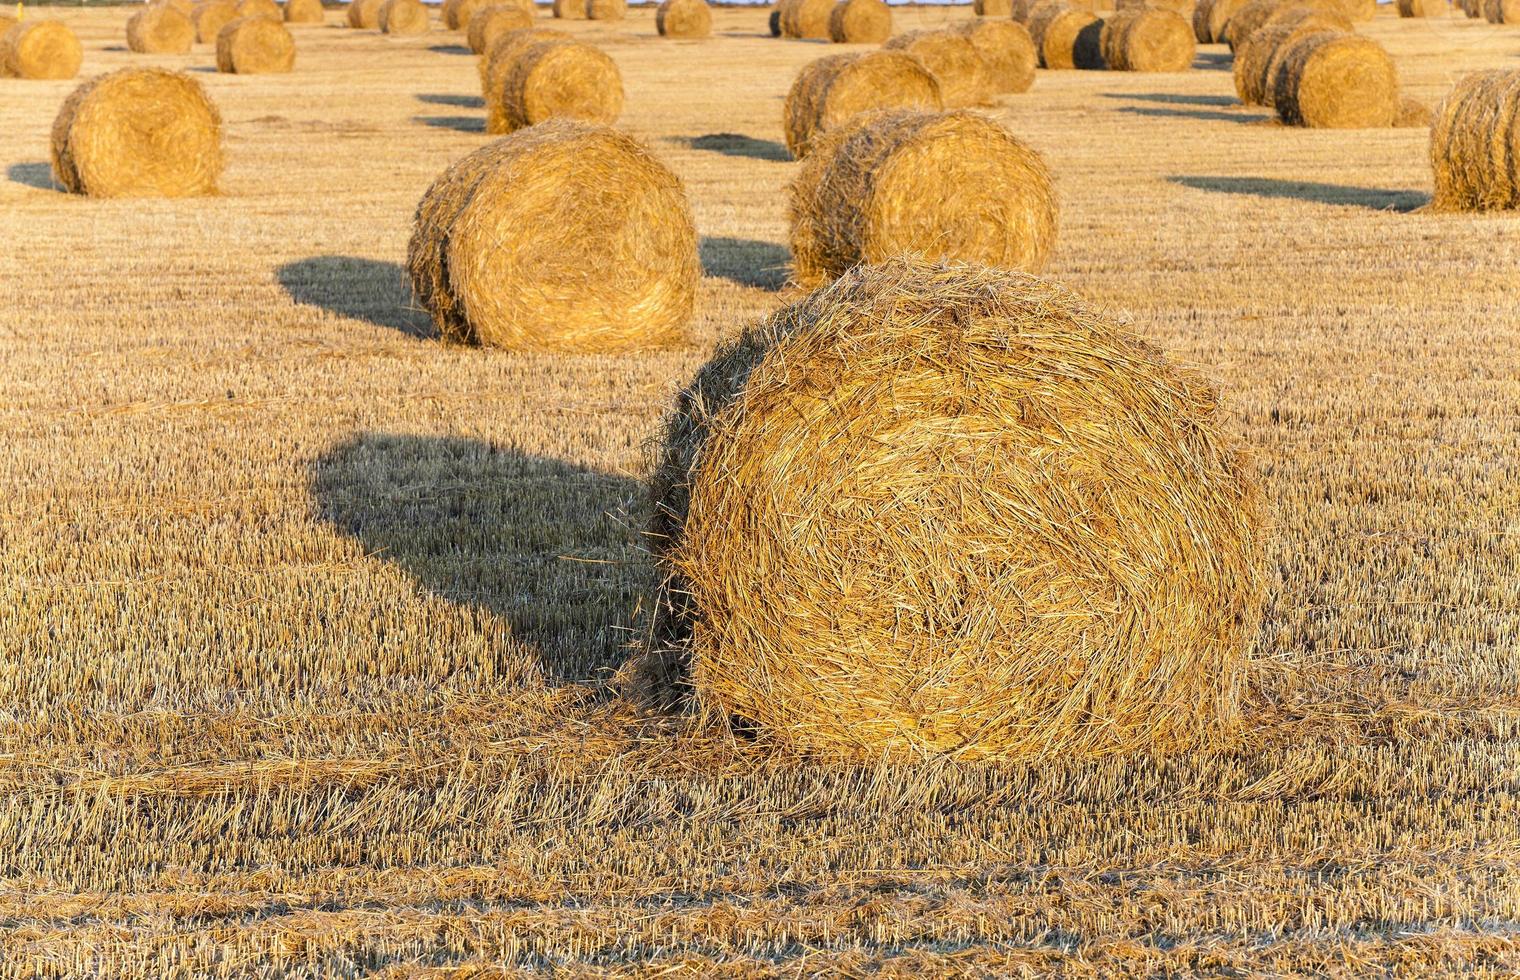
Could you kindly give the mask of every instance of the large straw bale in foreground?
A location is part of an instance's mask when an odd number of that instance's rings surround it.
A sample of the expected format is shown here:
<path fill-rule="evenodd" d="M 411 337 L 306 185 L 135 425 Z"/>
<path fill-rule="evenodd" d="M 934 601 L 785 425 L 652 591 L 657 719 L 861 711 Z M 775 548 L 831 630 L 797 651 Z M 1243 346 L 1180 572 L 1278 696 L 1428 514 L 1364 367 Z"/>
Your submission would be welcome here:
<path fill-rule="evenodd" d="M 1000 93 L 1019 93 L 1027 91 L 1033 84 L 1039 59 L 1033 40 L 1027 28 L 1012 20 L 980 19 L 959 24 L 955 29 L 970 40 L 979 52 L 986 66 L 991 90 Z"/>
<path fill-rule="evenodd" d="M 1293 41 L 1281 55 L 1281 62 L 1274 79 L 1274 105 L 1284 123 L 1315 128 L 1382 128 L 1393 124 L 1399 108 L 1399 86 L 1393 61 L 1379 44 L 1364 37 L 1331 30 L 1308 34 Z"/>
<path fill-rule="evenodd" d="M 831 12 L 829 31 L 830 40 L 835 43 L 879 44 L 888 39 L 892 31 L 892 13 L 885 0 L 838 0 Z"/>
<path fill-rule="evenodd" d="M 900 253 L 931 259 L 969 261 L 1002 268 L 1036 271 L 1043 266 L 1056 238 L 1058 210 L 1050 175 L 1040 155 L 988 117 L 966 111 L 889 110 L 865 116 L 818 141 L 792 186 L 790 217 L 795 279 L 808 287 L 836 277 L 858 263 L 877 263 Z"/>
<path fill-rule="evenodd" d="M 128 68 L 94 78 L 77 88 L 65 102 L 53 125 L 51 145 L 53 172 L 58 182 L 69 192 L 101 197 L 180 197 L 213 194 L 222 168 L 221 117 L 199 82 L 185 74 L 149 68 Z"/>
<path fill-rule="evenodd" d="M 710 35 L 712 28 L 712 12 L 706 0 L 662 0 L 656 12 L 656 29 L 660 36 L 676 38 L 702 38 Z"/>
<path fill-rule="evenodd" d="M 701 270 L 692 215 L 679 180 L 641 145 L 610 128 L 559 118 L 491 143 L 453 165 L 431 186 L 419 205 L 408 253 L 408 266 L 416 295 L 445 338 L 524 350 L 604 352 L 663 346 L 683 340 Z"/>
<path fill-rule="evenodd" d="M 216 62 L 218 70 L 225 73 L 250 74 L 290 72 L 293 68 L 295 57 L 295 45 L 293 37 L 283 23 L 258 16 L 241 18 L 225 25 L 217 38 Z"/>
<path fill-rule="evenodd" d="M 652 480 L 653 539 L 665 578 L 648 654 L 630 674 L 652 693 L 686 682 L 700 707 L 748 725 L 787 748 L 834 757 L 945 756 L 961 760 L 1079 758 L 1214 745 L 1239 725 L 1239 696 L 1261 604 L 1261 498 L 1248 462 L 1225 429 L 1213 387 L 1052 284 L 1029 276 L 971 266 L 927 266 L 899 260 L 855 271 L 725 345 L 677 398 Z"/>
<path fill-rule="evenodd" d="M 379 20 L 381 30 L 387 34 L 397 36 L 415 36 L 428 33 L 430 26 L 428 8 L 418 0 L 385 0 L 380 9 Z"/>
<path fill-rule="evenodd" d="M 570 40 L 550 39 L 530 45 L 511 61 L 495 101 L 488 99 L 487 132 L 505 133 L 560 117 L 605 124 L 615 122 L 623 109 L 624 91 L 619 70 L 610 57 L 594 46 Z"/>
<path fill-rule="evenodd" d="M 232 21 L 238 19 L 237 5 L 229 0 L 205 0 L 196 4 L 192 10 L 191 18 L 196 34 L 196 43 L 214 45 L 222 28 Z M 378 0 L 358 0 L 358 2 L 378 2 Z"/>
<path fill-rule="evenodd" d="M 960 107 L 989 102 L 993 89 L 989 69 L 977 48 L 967 36 L 952 30 L 920 30 L 897 35 L 883 45 L 884 49 L 902 51 L 920 60 L 938 80 L 942 102 L 945 107 Z"/>
<path fill-rule="evenodd" d="M 1191 25 L 1181 16 L 1173 11 L 1148 8 L 1131 8 L 1109 17 L 1102 27 L 1100 39 L 1103 61 L 1108 69 L 1123 71 L 1152 72 L 1176 72 L 1188 70 L 1192 64 L 1196 50 L 1196 42 Z"/>
<path fill-rule="evenodd" d="M 531 27 L 534 21 L 533 15 L 518 4 L 495 4 L 477 10 L 470 20 L 467 30 L 467 42 L 472 51 L 478 55 L 486 55 L 501 37 L 512 31 L 523 30 Z"/>
<path fill-rule="evenodd" d="M 78 72 L 83 59 L 83 49 L 73 30 L 60 20 L 25 20 L 13 23 L 0 40 L 0 75 L 21 79 L 54 80 L 73 78 Z"/>
<path fill-rule="evenodd" d="M 817 59 L 802 68 L 789 91 L 783 107 L 784 132 L 788 149 L 798 160 L 807 155 L 814 139 L 864 113 L 886 108 L 914 108 L 937 109 L 942 107 L 939 82 L 919 60 L 903 52 L 881 50 L 859 54 L 840 54 Z"/>
<path fill-rule="evenodd" d="M 830 18 L 833 12 L 834 0 L 780 0 L 777 7 L 782 36 L 797 39 L 828 39 Z"/>
<path fill-rule="evenodd" d="M 1520 209 L 1520 69 L 1475 72 L 1460 79 L 1436 112 L 1429 148 L 1435 190 L 1432 208 L 1445 211 L 1486 211 Z"/>

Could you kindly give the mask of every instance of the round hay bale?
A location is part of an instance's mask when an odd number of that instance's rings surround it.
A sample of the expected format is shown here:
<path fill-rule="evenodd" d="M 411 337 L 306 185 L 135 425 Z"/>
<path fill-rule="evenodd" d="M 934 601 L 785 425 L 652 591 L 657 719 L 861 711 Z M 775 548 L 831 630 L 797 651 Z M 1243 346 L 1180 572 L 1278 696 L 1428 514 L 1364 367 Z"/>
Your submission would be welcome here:
<path fill-rule="evenodd" d="M 770 35 L 773 37 L 780 37 L 782 33 L 780 23 L 780 13 L 779 9 L 772 9 L 769 15 L 768 22 Z"/>
<path fill-rule="evenodd" d="M 957 760 L 1074 759 L 1215 745 L 1239 726 L 1239 698 L 1263 602 L 1263 500 L 1248 457 L 1221 418 L 1213 386 L 1054 284 L 1022 274 L 971 266 L 933 266 L 900 259 L 852 272 L 723 346 L 675 401 L 651 482 L 653 540 L 664 579 L 642 672 L 654 689 L 685 681 L 700 708 L 759 729 L 784 747 L 807 753 L 861 758 L 941 756 Z"/>
<path fill-rule="evenodd" d="M 660 36 L 676 38 L 705 38 L 712 33 L 712 12 L 705 0 L 662 0 L 656 12 L 656 28 Z"/>
<path fill-rule="evenodd" d="M 207 0 L 196 5 L 191 14 L 192 23 L 195 29 L 197 43 L 214 45 L 218 34 L 225 25 L 238 17 L 236 4 L 228 0 Z"/>
<path fill-rule="evenodd" d="M 285 0 L 283 13 L 285 22 L 289 24 L 321 24 L 325 22 L 325 12 L 321 0 Z"/>
<path fill-rule="evenodd" d="M 426 6 L 418 0 L 385 0 L 380 9 L 379 20 L 382 32 L 396 36 L 415 36 L 427 33 L 430 29 L 429 16 Z"/>
<path fill-rule="evenodd" d="M 497 40 L 509 32 L 531 28 L 534 16 L 518 4 L 496 4 L 478 10 L 472 17 L 467 30 L 467 41 L 473 53 L 482 55 L 491 50 Z"/>
<path fill-rule="evenodd" d="M 1399 107 L 1393 124 L 1395 128 L 1419 128 L 1426 129 L 1431 126 L 1434 118 L 1431 108 L 1426 104 L 1411 97 L 1400 97 Z"/>
<path fill-rule="evenodd" d="M 860 114 L 890 108 L 940 109 L 942 105 L 939 82 L 917 58 L 903 52 L 880 50 L 858 54 L 839 54 L 818 59 L 803 67 L 788 92 L 782 113 L 787 147 L 795 158 L 801 159 L 809 153 L 813 141 L 824 133 L 838 128 Z"/>
<path fill-rule="evenodd" d="M 835 0 L 781 0 L 778 6 L 780 26 L 783 36 L 795 39 L 826 39 L 830 37 L 829 26 Z"/>
<path fill-rule="evenodd" d="M 1274 104 L 1280 118 L 1287 124 L 1317 128 L 1383 128 L 1392 125 L 1397 113 L 1399 96 L 1397 75 L 1391 58 L 1378 43 L 1362 36 L 1324 31 L 1307 34 L 1293 41 L 1281 55 L 1281 63 L 1274 80 Z"/>
<path fill-rule="evenodd" d="M 53 171 L 58 182 L 69 192 L 100 197 L 182 197 L 214 194 L 222 163 L 220 115 L 199 82 L 185 74 L 149 68 L 128 68 L 97 77 L 77 88 L 65 102 L 53 125 L 51 147 Z"/>
<path fill-rule="evenodd" d="M 482 86 L 482 93 L 489 111 L 493 98 L 498 100 L 505 80 L 517 58 L 536 43 L 549 40 L 565 40 L 573 38 L 568 32 L 551 28 L 531 28 L 508 31 L 499 36 L 477 63 Z"/>
<path fill-rule="evenodd" d="M 1012 0 L 973 0 L 972 6 L 974 14 L 979 17 L 988 17 L 1008 19 L 1012 17 Z"/>
<path fill-rule="evenodd" d="M 1486 211 L 1520 209 L 1520 70 L 1472 72 L 1458 81 L 1435 114 L 1429 149 L 1434 181 L 1433 209 L 1443 211 Z"/>
<path fill-rule="evenodd" d="M 236 19 L 226 25 L 217 36 L 216 57 L 218 71 L 225 73 L 250 74 L 290 72 L 293 68 L 295 56 L 295 43 L 288 29 L 281 23 L 255 16 Z"/>
<path fill-rule="evenodd" d="M 976 47 L 967 36 L 947 30 L 911 31 L 894 37 L 883 45 L 884 49 L 902 51 L 920 60 L 938 80 L 942 102 L 945 107 L 969 106 L 989 102 L 993 89 L 989 68 Z"/>
<path fill-rule="evenodd" d="M 1001 93 L 1021 93 L 1029 90 L 1034 81 L 1038 58 L 1034 43 L 1027 29 L 1022 24 L 1009 20 L 977 20 L 962 23 L 955 29 L 975 45 L 987 68 L 990 85 L 993 91 Z"/>
<path fill-rule="evenodd" d="M 619 21 L 625 19 L 627 8 L 626 0 L 585 0 L 586 6 L 587 19 L 597 21 Z"/>
<path fill-rule="evenodd" d="M 1339 12 L 1328 13 L 1301 8 L 1284 18 L 1272 20 L 1254 32 L 1236 51 L 1233 69 L 1237 93 L 1244 104 L 1272 107 L 1275 102 L 1275 80 L 1280 70 L 1284 54 L 1298 38 L 1317 32 L 1349 30 L 1349 21 Z"/>
<path fill-rule="evenodd" d="M 351 0 L 346 10 L 346 21 L 349 27 L 356 29 L 379 30 L 379 12 L 384 0 Z"/>
<path fill-rule="evenodd" d="M 1200 43 L 1222 43 L 1226 41 L 1228 24 L 1235 12 L 1244 6 L 1248 0 L 1201 0 L 1195 9 L 1194 25 L 1195 35 Z"/>
<path fill-rule="evenodd" d="M 407 262 L 418 299 L 446 338 L 522 350 L 609 352 L 664 346 L 684 340 L 701 271 L 691 210 L 678 178 L 640 144 L 611 128 L 558 118 L 495 142 L 458 162 L 434 183 L 419 205 Z"/>
<path fill-rule="evenodd" d="M 471 19 L 477 11 L 488 5 L 489 0 L 444 0 L 440 8 L 440 16 L 447 30 L 463 31 L 467 29 Z"/>
<path fill-rule="evenodd" d="M 624 93 L 620 73 L 613 60 L 597 47 L 575 41 L 555 39 L 535 43 L 514 60 L 504 79 L 500 93 L 500 117 L 488 111 L 487 131 L 493 133 L 510 132 L 554 118 L 564 117 L 591 123 L 609 124 L 617 120 L 623 107 Z"/>
<path fill-rule="evenodd" d="M 189 18 L 167 4 L 149 4 L 141 8 L 129 18 L 126 28 L 128 48 L 135 53 L 164 54 L 181 54 L 189 52 L 195 40 L 196 28 Z"/>
<path fill-rule="evenodd" d="M 73 31 L 60 20 L 22 20 L 11 25 L 0 42 L 0 74 L 14 78 L 38 80 L 55 80 L 73 78 L 78 72 L 83 59 L 82 46 Z"/>
<path fill-rule="evenodd" d="M 1122 9 L 1103 19 L 1100 35 L 1099 50 L 1101 60 L 1105 68 L 1117 69 L 1124 53 L 1120 50 L 1123 42 L 1122 35 L 1130 23 L 1143 13 L 1143 7 L 1132 7 Z"/>
<path fill-rule="evenodd" d="M 1255 31 L 1266 24 L 1270 17 L 1285 5 L 1285 0 L 1251 0 L 1233 14 L 1226 26 L 1224 40 L 1233 52 Z"/>
<path fill-rule="evenodd" d="M 892 30 L 892 16 L 890 8 L 883 0 L 838 0 L 831 12 L 829 35 L 832 42 L 878 44 L 890 38 Z"/>
<path fill-rule="evenodd" d="M 1058 211 L 1051 178 L 1041 156 L 992 119 L 970 112 L 932 112 L 898 109 L 874 113 L 818 140 L 791 188 L 791 243 L 796 281 L 810 287 L 835 278 L 859 263 L 874 264 L 900 254 L 918 255 L 931 260 L 963 261 L 1032 272 L 1042 268 L 1057 236 Z"/>
<path fill-rule="evenodd" d="M 557 19 L 585 19 L 585 0 L 553 0 L 551 9 L 553 17 Z"/>
<path fill-rule="evenodd" d="M 283 10 L 275 0 L 240 0 L 237 4 L 237 18 L 261 17 L 283 23 Z"/>
<path fill-rule="evenodd" d="M 1190 69 L 1196 52 L 1196 41 L 1190 24 L 1178 14 L 1169 10 L 1141 9 L 1118 15 L 1124 19 L 1110 40 L 1108 28 L 1104 28 L 1103 55 L 1108 67 L 1115 70 L 1143 72 L 1178 72 Z M 1109 44 L 1111 40 L 1116 60 L 1110 60 Z"/>
<path fill-rule="evenodd" d="M 1031 19 L 1031 36 L 1036 38 L 1042 66 L 1051 69 L 1065 69 L 1101 67 L 1101 56 L 1097 53 L 1103 22 L 1090 12 L 1067 8 L 1057 12 L 1046 21 L 1037 15 Z"/>

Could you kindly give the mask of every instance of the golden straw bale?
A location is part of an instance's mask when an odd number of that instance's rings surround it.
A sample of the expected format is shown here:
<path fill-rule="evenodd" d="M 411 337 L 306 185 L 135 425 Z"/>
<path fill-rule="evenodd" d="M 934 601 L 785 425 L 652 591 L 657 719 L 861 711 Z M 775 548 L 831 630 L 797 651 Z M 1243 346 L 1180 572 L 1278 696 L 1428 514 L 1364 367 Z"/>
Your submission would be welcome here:
<path fill-rule="evenodd" d="M 883 45 L 884 49 L 902 51 L 920 60 L 938 80 L 942 102 L 946 108 L 980 104 L 989 101 L 993 91 L 990 69 L 974 43 L 962 34 L 948 30 L 922 30 L 905 33 L 891 38 Z"/>
<path fill-rule="evenodd" d="M 22 20 L 13 24 L 0 39 L 0 75 L 14 78 L 40 80 L 55 80 L 73 78 L 78 72 L 83 60 L 83 49 L 73 30 L 60 20 Z"/>
<path fill-rule="evenodd" d="M 1223 39 L 1234 52 L 1255 30 L 1265 25 L 1270 17 L 1286 4 L 1286 0 L 1251 0 L 1232 15 L 1226 26 Z"/>
<path fill-rule="evenodd" d="M 1179 14 L 1190 26 L 1191 31 L 1196 6 L 1194 0 L 1117 0 L 1114 4 L 1115 10 L 1120 12 L 1139 8 L 1166 10 Z"/>
<path fill-rule="evenodd" d="M 1122 36 L 1129 24 L 1139 17 L 1145 8 L 1141 5 L 1123 8 L 1103 19 L 1100 35 L 1099 47 L 1102 63 L 1105 68 L 1116 68 L 1122 56 L 1120 49 L 1123 42 Z"/>
<path fill-rule="evenodd" d="M 833 12 L 834 0 L 782 0 L 778 4 L 779 20 L 783 36 L 796 39 L 829 39 L 829 20 Z"/>
<path fill-rule="evenodd" d="M 623 20 L 626 15 L 627 5 L 626 0 L 585 0 L 587 19 L 599 21 L 616 21 Z"/>
<path fill-rule="evenodd" d="M 1322 2 L 1313 3 L 1293 2 L 1283 5 L 1270 15 L 1263 26 L 1281 25 L 1283 24 L 1296 26 L 1312 22 L 1321 25 L 1322 30 L 1339 30 L 1349 33 L 1355 33 L 1354 25 L 1337 4 Z"/>
<path fill-rule="evenodd" d="M 1033 11 L 1043 0 L 1012 0 L 1011 9 L 1011 20 L 1023 24 L 1027 27 Z"/>
<path fill-rule="evenodd" d="M 1195 36 L 1200 43 L 1225 43 L 1228 24 L 1235 12 L 1246 4 L 1247 0 L 1200 0 L 1195 9 L 1194 20 Z"/>
<path fill-rule="evenodd" d="M 987 17 L 1007 19 L 1012 17 L 1012 0 L 973 0 L 972 6 L 974 14 L 979 17 Z"/>
<path fill-rule="evenodd" d="M 379 16 L 380 28 L 384 33 L 397 36 L 414 36 L 427 33 L 430 29 L 429 14 L 426 6 L 418 0 L 385 0 L 380 9 Z"/>
<path fill-rule="evenodd" d="M 888 39 L 892 32 L 892 16 L 890 8 L 883 0 L 838 0 L 831 12 L 829 34 L 831 41 L 838 43 L 859 43 L 878 44 Z"/>
<path fill-rule="evenodd" d="M 791 188 L 790 221 L 795 280 L 810 287 L 838 276 L 857 263 L 875 264 L 897 254 L 913 254 L 936 260 L 966 261 L 1033 272 L 1042 268 L 1057 236 L 1058 210 L 1051 178 L 1041 156 L 992 119 L 968 111 L 938 112 L 896 108 L 867 115 L 817 140 Z"/>
<path fill-rule="evenodd" d="M 1180 72 L 1190 68 L 1196 51 L 1196 40 L 1191 26 L 1181 15 L 1169 10 L 1143 8 L 1127 10 L 1109 19 L 1102 29 L 1101 42 L 1103 59 L 1108 68 L 1115 70 L 1145 72 Z"/>
<path fill-rule="evenodd" d="M 321 0 L 285 0 L 283 13 L 285 22 L 291 24 L 322 24 L 325 20 L 325 13 Z"/>
<path fill-rule="evenodd" d="M 1307 34 L 1291 42 L 1281 54 L 1281 63 L 1274 78 L 1274 104 L 1280 118 L 1289 125 L 1340 129 L 1389 127 L 1395 120 L 1399 102 L 1399 87 L 1394 63 L 1382 46 L 1367 38 L 1332 30 Z"/>
<path fill-rule="evenodd" d="M 488 4 L 491 0 L 444 0 L 440 8 L 440 17 L 446 29 L 460 31 L 466 30 L 473 15 Z"/>
<path fill-rule="evenodd" d="M 491 50 L 497 40 L 509 32 L 530 28 L 533 23 L 533 15 L 518 4 L 493 4 L 477 11 L 472 17 L 467 30 L 468 45 L 475 54 L 482 55 Z"/>
<path fill-rule="evenodd" d="M 942 108 L 939 82 L 917 58 L 902 52 L 879 50 L 857 54 L 840 54 L 820 58 L 804 66 L 792 84 L 784 103 L 783 120 L 787 148 L 799 160 L 808 154 L 813 140 L 863 113 L 890 108 Z"/>
<path fill-rule="evenodd" d="M 784 749 L 832 757 L 1060 760 L 1216 746 L 1239 730 L 1240 696 L 1263 601 L 1263 499 L 1248 456 L 1230 433 L 1213 385 L 1054 284 L 1016 272 L 895 260 L 854 271 L 724 345 L 675 400 L 651 479 L 651 536 L 664 577 L 644 658 L 623 678 L 666 698 L 682 684 L 702 712 L 757 728 Z"/>
<path fill-rule="evenodd" d="M 196 30 L 190 18 L 167 4 L 150 4 L 144 6 L 129 18 L 126 28 L 126 37 L 129 50 L 138 53 L 182 54 L 189 52 L 195 40 Z"/>
<path fill-rule="evenodd" d="M 280 22 L 284 19 L 283 10 L 275 0 L 239 0 L 237 7 L 237 18 L 260 17 Z"/>
<path fill-rule="evenodd" d="M 192 11 L 191 19 L 195 30 L 197 43 L 214 45 L 218 34 L 225 25 L 238 18 L 236 4 L 230 0 L 205 0 L 205 2 L 197 3 Z"/>
<path fill-rule="evenodd" d="M 1042 66 L 1050 69 L 1101 68 L 1099 45 L 1103 21 L 1090 12 L 1068 8 L 1058 11 L 1047 19 L 1041 10 L 1031 18 L 1031 35 L 1036 41 Z"/>
<path fill-rule="evenodd" d="M 101 197 L 181 197 L 214 194 L 222 163 L 220 115 L 199 82 L 185 74 L 150 68 L 128 68 L 97 77 L 77 88 L 65 102 L 53 125 L 51 147 L 53 171 L 58 183 L 71 192 Z"/>
<path fill-rule="evenodd" d="M 955 29 L 975 45 L 987 68 L 991 90 L 1001 93 L 1019 93 L 1027 91 L 1034 82 L 1038 58 L 1034 43 L 1027 29 L 1022 24 L 1009 20 L 979 20 L 960 23 Z"/>
<path fill-rule="evenodd" d="M 504 133 L 540 123 L 551 118 L 566 117 L 592 123 L 611 124 L 620 116 L 624 100 L 622 80 L 617 66 L 606 53 L 589 44 L 568 40 L 550 39 L 533 44 L 513 60 L 505 75 L 496 104 L 488 101 L 487 132 Z"/>
<path fill-rule="evenodd" d="M 1474 72 L 1459 80 L 1435 114 L 1429 149 L 1435 188 L 1432 209 L 1443 211 L 1480 211 L 1520 209 L 1520 69 Z"/>
<path fill-rule="evenodd" d="M 194 4 L 189 0 L 148 0 L 149 5 L 156 5 L 167 6 L 175 10 L 188 18 L 193 11 Z"/>
<path fill-rule="evenodd" d="M 1275 99 L 1275 81 L 1285 53 L 1298 38 L 1317 32 L 1345 30 L 1349 32 L 1350 22 L 1338 11 L 1332 13 L 1302 8 L 1280 19 L 1274 19 L 1255 31 L 1236 51 L 1233 69 L 1237 93 L 1245 105 L 1273 106 Z"/>
<path fill-rule="evenodd" d="M 710 36 L 712 28 L 712 12 L 706 0 L 662 0 L 656 12 L 656 26 L 658 35 L 676 38 L 701 38 Z"/>
<path fill-rule="evenodd" d="M 237 19 L 225 25 L 218 35 L 216 56 L 218 72 L 239 74 L 284 73 L 292 70 L 295 58 L 295 42 L 288 29 L 281 23 L 256 16 Z"/>
<path fill-rule="evenodd" d="M 346 9 L 346 22 L 350 28 L 379 30 L 379 12 L 384 0 L 351 0 Z"/>
<path fill-rule="evenodd" d="M 453 165 L 429 189 L 419 205 L 408 251 L 408 266 L 417 298 L 446 338 L 520 350 L 606 352 L 665 346 L 684 340 L 701 271 L 692 213 L 679 180 L 642 145 L 610 128 L 567 119 L 555 119 L 494 142 Z"/>
<path fill-rule="evenodd" d="M 553 16 L 558 19 L 585 19 L 585 0 L 553 0 L 551 9 Z"/>
<path fill-rule="evenodd" d="M 486 99 L 488 111 L 493 99 L 498 99 L 505 80 L 517 58 L 536 43 L 549 40 L 569 40 L 573 36 L 565 31 L 552 28 L 531 28 L 508 31 L 501 34 L 477 62 L 482 88 L 482 95 Z"/>
<path fill-rule="evenodd" d="M 1481 0 L 1481 15 L 1487 22 L 1495 24 L 1507 24 L 1520 23 L 1520 0 Z"/>

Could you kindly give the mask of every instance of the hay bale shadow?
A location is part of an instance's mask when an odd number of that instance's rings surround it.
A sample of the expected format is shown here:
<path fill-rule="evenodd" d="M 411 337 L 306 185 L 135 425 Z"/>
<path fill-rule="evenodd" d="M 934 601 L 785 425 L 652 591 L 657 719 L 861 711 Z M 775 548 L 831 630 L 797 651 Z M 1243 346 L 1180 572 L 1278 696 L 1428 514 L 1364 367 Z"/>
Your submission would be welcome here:
<path fill-rule="evenodd" d="M 1374 210 L 1408 213 L 1428 203 L 1429 196 L 1423 192 L 1387 189 L 1257 177 L 1193 176 L 1171 176 L 1166 179 L 1173 184 L 1197 190 L 1252 196 L 1270 199 L 1294 199 L 1316 203 L 1360 207 Z"/>
<path fill-rule="evenodd" d="M 295 303 L 316 307 L 337 315 L 396 330 L 414 337 L 429 337 L 435 333 L 428 316 L 413 307 L 410 289 L 404 269 L 396 263 L 339 255 L 321 255 L 285 264 L 277 269 L 277 280 Z"/>
<path fill-rule="evenodd" d="M 475 607 L 506 620 L 514 637 L 537 649 L 545 678 L 553 683 L 588 681 L 604 674 L 622 661 L 629 636 L 618 628 L 627 624 L 640 597 L 652 589 L 652 570 L 638 545 L 643 522 L 632 513 L 644 503 L 640 481 L 467 438 L 367 433 L 352 437 L 312 462 L 310 487 L 318 518 L 357 541 L 366 553 L 395 564 L 431 594 L 461 605 Z"/>
<path fill-rule="evenodd" d="M 414 122 L 418 122 L 430 127 L 470 133 L 484 133 L 486 128 L 485 119 L 481 117 L 463 116 L 430 116 L 424 115 L 412 117 Z"/>
<path fill-rule="evenodd" d="M 12 164 L 7 167 L 7 177 L 12 182 L 41 189 L 52 190 L 59 188 L 53 181 L 51 165 L 45 162 L 25 162 Z"/>
<path fill-rule="evenodd" d="M 473 55 L 472 50 L 468 46 L 455 44 L 448 44 L 444 45 L 435 45 L 429 46 L 427 50 L 437 53 L 467 55 Z"/>
<path fill-rule="evenodd" d="M 478 109 L 484 107 L 484 100 L 481 96 L 433 93 L 415 95 L 418 101 L 427 104 L 447 106 L 458 108 L 473 108 Z"/>
<path fill-rule="evenodd" d="M 1185 118 L 1212 121 L 1224 121 L 1239 124 L 1255 124 L 1274 117 L 1257 113 L 1243 113 L 1239 114 L 1205 110 L 1190 110 L 1144 106 L 1120 106 L 1117 111 L 1134 115 L 1161 118 Z"/>
<path fill-rule="evenodd" d="M 740 285 L 778 292 L 786 282 L 791 258 L 789 249 L 773 243 L 750 239 L 728 237 L 702 236 L 699 245 L 701 261 L 705 275 L 723 278 Z"/>
<path fill-rule="evenodd" d="M 1101 94 L 1103 98 L 1150 102 L 1167 105 L 1237 107 L 1241 105 L 1239 99 L 1229 95 L 1195 95 L 1152 92 L 1146 93 L 1106 92 Z"/>
<path fill-rule="evenodd" d="M 1218 52 L 1199 52 L 1195 57 L 1193 69 L 1200 70 L 1233 71 L 1234 55 L 1226 51 L 1222 53 Z"/>
<path fill-rule="evenodd" d="M 777 141 L 756 138 L 741 134 L 723 132 L 706 134 L 686 140 L 687 145 L 693 149 L 715 152 L 727 156 L 788 163 L 792 158 L 785 146 Z"/>

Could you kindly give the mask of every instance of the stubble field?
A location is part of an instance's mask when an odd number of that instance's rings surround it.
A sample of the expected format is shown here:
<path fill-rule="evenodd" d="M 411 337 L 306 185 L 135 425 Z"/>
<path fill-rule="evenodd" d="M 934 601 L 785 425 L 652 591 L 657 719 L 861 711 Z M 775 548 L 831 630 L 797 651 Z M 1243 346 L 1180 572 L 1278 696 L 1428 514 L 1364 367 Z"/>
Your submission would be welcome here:
<path fill-rule="evenodd" d="M 400 276 L 413 208 L 434 175 L 485 140 L 474 59 L 449 32 L 401 41 L 337 26 L 298 28 L 295 74 L 240 77 L 204 73 L 211 55 L 133 56 L 124 50 L 125 8 L 59 11 L 86 44 L 85 75 L 141 62 L 194 69 L 224 113 L 228 164 L 221 197 L 181 202 L 71 198 L 48 186 L 47 131 L 72 82 L 0 81 L 0 682 L 0 976 L 488 975 L 554 969 L 572 975 L 927 973 L 1490 974 L 1520 973 L 1520 218 L 1419 213 L 1431 190 L 1425 130 L 1300 131 L 1235 103 L 1226 48 L 1206 45 L 1186 75 L 1041 71 L 1033 89 L 988 109 L 1047 157 L 1063 210 L 1051 275 L 1214 377 L 1259 466 L 1273 510 L 1272 582 L 1241 742 L 1191 756 L 1029 766 L 829 765 L 781 756 L 681 720 L 641 716 L 606 684 L 635 641 L 654 576 L 640 548 L 647 446 L 673 393 L 715 346 L 786 299 L 786 159 L 780 102 L 796 70 L 831 47 L 764 37 L 765 10 L 720 10 L 708 42 L 662 41 L 646 7 L 619 24 L 556 24 L 603 45 L 623 71 L 628 101 L 620 126 L 647 142 L 685 181 L 704 242 L 695 345 L 632 357 L 534 356 L 448 346 L 432 339 Z M 1432 104 L 1467 70 L 1520 66 L 1520 31 L 1468 20 L 1400 21 L 1387 9 L 1363 29 L 1393 52 L 1407 91 Z M 897 10 L 897 30 L 972 16 L 964 10 Z"/>

